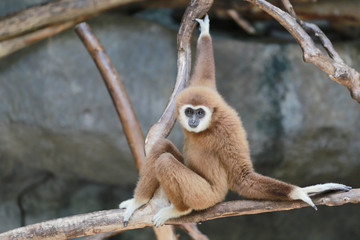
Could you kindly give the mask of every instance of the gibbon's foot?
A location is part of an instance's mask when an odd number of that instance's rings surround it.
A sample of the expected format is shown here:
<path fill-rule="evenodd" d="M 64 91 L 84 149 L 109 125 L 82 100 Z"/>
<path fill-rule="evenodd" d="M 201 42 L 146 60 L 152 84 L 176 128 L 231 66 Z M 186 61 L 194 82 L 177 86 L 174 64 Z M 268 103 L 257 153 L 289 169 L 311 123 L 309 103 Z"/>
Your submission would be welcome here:
<path fill-rule="evenodd" d="M 134 197 L 131 199 L 127 200 L 120 203 L 119 206 L 120 209 L 126 209 L 125 214 L 124 212 L 124 217 L 123 221 L 125 228 L 128 224 L 128 222 L 130 218 L 136 209 L 137 209 L 147 203 L 145 202 L 136 202 Z"/>
<path fill-rule="evenodd" d="M 193 210 L 191 209 L 189 209 L 185 211 L 181 211 L 177 210 L 172 204 L 168 207 L 166 207 L 159 210 L 158 213 L 155 214 L 152 220 L 154 222 L 154 226 L 159 227 L 159 226 L 163 226 L 164 224 L 168 219 L 175 218 L 188 214 Z"/>
<path fill-rule="evenodd" d="M 209 34 L 209 26 L 210 28 L 209 23 L 210 21 L 208 15 L 206 14 L 204 18 L 205 19 L 195 19 L 199 24 L 200 25 L 200 29 L 201 35 L 205 34 Z"/>
<path fill-rule="evenodd" d="M 303 188 L 306 192 L 310 196 L 322 193 L 328 191 L 349 191 L 353 188 L 352 187 L 341 184 L 335 183 L 327 183 L 323 184 L 319 184 Z"/>
<path fill-rule="evenodd" d="M 328 191 L 348 191 L 352 189 L 350 186 L 342 185 L 344 184 L 331 183 L 328 183 L 324 184 L 319 184 L 307 187 L 302 188 L 298 187 L 294 188 L 290 194 L 289 195 L 291 199 L 297 200 L 301 200 L 307 203 L 311 206 L 316 210 L 318 210 L 316 206 L 310 198 L 309 195 L 315 195 Z"/>

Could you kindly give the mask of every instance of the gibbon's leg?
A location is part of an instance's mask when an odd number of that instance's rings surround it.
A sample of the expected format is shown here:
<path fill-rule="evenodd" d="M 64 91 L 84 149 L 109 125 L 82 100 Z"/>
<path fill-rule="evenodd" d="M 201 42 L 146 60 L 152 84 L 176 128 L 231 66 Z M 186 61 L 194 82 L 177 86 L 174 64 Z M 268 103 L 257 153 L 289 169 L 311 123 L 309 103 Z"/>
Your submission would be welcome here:
<path fill-rule="evenodd" d="M 124 201 L 120 203 L 119 208 L 126 208 L 124 215 L 124 225 L 126 226 L 129 219 L 135 210 L 139 208 L 148 202 L 152 197 L 154 193 L 159 187 L 159 183 L 156 177 L 155 170 L 155 162 L 159 157 L 162 153 L 169 152 L 174 155 L 177 160 L 183 162 L 183 158 L 181 154 L 178 150 L 169 140 L 165 139 L 160 139 L 154 146 L 152 150 L 149 154 L 145 163 L 142 167 L 140 171 L 140 177 L 134 192 L 134 198 Z"/>
<path fill-rule="evenodd" d="M 219 201 L 223 200 L 224 194 L 217 192 L 214 187 L 209 184 L 207 180 L 198 175 L 190 169 L 175 159 L 174 156 L 168 153 L 163 153 L 155 163 L 156 175 L 161 185 L 172 205 L 162 209 L 154 216 L 153 220 L 155 226 L 163 225 L 166 220 L 182 216 L 190 213 L 193 209 L 198 210 L 207 208 L 214 205 Z"/>
<path fill-rule="evenodd" d="M 241 195 L 250 198 L 260 199 L 281 200 L 301 200 L 307 203 L 311 206 L 317 211 L 317 208 L 310 198 L 308 194 L 318 194 L 322 192 L 334 190 L 339 190 L 348 191 L 352 188 L 342 184 L 332 183 L 320 184 L 308 187 L 303 188 L 293 185 L 268 177 L 252 172 L 243 177 L 239 183 L 231 190 L 234 190 Z"/>
<path fill-rule="evenodd" d="M 209 31 L 209 18 L 207 14 L 202 21 L 202 19 L 195 19 L 199 24 L 201 33 L 198 39 L 196 53 L 196 58 L 193 71 L 192 76 L 190 81 L 192 86 L 196 85 L 199 86 L 208 86 L 215 89 L 216 88 L 215 77 L 215 67 L 213 50 L 212 41 Z"/>

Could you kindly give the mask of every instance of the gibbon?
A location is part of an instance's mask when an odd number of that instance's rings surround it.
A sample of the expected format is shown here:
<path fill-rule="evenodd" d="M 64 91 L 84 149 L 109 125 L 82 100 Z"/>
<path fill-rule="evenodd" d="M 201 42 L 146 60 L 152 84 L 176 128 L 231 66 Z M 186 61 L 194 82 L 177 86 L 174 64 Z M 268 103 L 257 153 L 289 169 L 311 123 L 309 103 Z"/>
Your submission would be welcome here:
<path fill-rule="evenodd" d="M 135 210 L 148 202 L 159 187 L 163 189 L 172 205 L 162 208 L 153 218 L 154 226 L 162 226 L 166 220 L 188 214 L 193 210 L 200 210 L 208 208 L 223 200 L 229 189 L 247 198 L 254 199 L 285 200 L 301 200 L 316 208 L 309 195 L 331 190 L 340 190 L 349 191 L 351 187 L 335 183 L 320 184 L 303 188 L 268 177 L 256 173 L 250 159 L 250 153 L 246 133 L 237 112 L 227 104 L 217 90 L 215 82 L 215 71 L 212 41 L 209 31 L 209 19 L 206 15 L 204 20 L 196 19 L 199 23 L 201 33 L 198 39 L 196 58 L 190 85 L 179 93 L 176 99 L 176 110 L 177 118 L 184 132 L 184 140 L 183 155 L 168 139 L 161 139 L 154 146 L 140 172 L 140 177 L 135 190 L 133 198 L 123 202 L 118 206 L 126 209 L 124 216 L 124 225 L 126 226 L 130 217 Z"/>

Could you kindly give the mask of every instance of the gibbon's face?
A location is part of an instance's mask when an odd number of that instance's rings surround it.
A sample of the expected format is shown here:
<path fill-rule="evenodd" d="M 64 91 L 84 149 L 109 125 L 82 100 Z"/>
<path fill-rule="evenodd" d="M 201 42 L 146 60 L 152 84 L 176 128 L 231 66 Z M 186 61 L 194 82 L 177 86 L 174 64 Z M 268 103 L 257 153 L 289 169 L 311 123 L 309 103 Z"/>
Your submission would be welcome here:
<path fill-rule="evenodd" d="M 186 131 L 191 132 L 198 133 L 204 131 L 209 128 L 212 123 L 216 122 L 215 111 L 221 102 L 221 98 L 219 94 L 214 90 L 207 87 L 192 87 L 190 86 L 180 92 L 176 99 L 176 106 L 177 116 L 178 120 L 181 125 Z"/>
<path fill-rule="evenodd" d="M 179 110 L 179 121 L 182 126 L 188 131 L 197 133 L 206 130 L 210 124 L 212 113 L 212 111 L 207 107 L 203 105 L 198 105 L 186 104 L 182 106 L 181 106 Z"/>

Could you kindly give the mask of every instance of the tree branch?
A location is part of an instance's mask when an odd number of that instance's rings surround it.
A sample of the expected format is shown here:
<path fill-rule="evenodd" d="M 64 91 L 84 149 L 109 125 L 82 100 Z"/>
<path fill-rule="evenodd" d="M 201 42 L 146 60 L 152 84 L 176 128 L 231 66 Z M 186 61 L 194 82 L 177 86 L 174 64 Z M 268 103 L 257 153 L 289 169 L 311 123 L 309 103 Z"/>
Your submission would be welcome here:
<path fill-rule="evenodd" d="M 234 9 L 229 9 L 228 11 L 227 9 L 227 14 L 243 29 L 249 34 L 254 34 L 256 33 L 256 29 L 247 21 Z"/>
<path fill-rule="evenodd" d="M 195 0 L 191 1 L 184 14 L 178 35 L 178 74 L 173 93 L 165 110 L 159 121 L 150 129 L 146 139 L 145 148 L 148 154 L 153 144 L 161 138 L 168 136 L 175 122 L 174 104 L 174 100 L 176 96 L 186 85 L 190 78 L 191 58 L 191 39 L 195 24 L 194 19 L 202 16 L 209 10 L 212 4 L 212 0 Z M 138 123 L 133 111 L 124 112 L 122 109 L 131 107 L 130 103 L 116 71 L 106 53 L 88 26 L 84 23 L 77 25 L 76 31 L 86 46 L 98 67 L 104 79 L 115 104 L 131 149 L 135 158 L 144 159 L 145 157 L 144 152 L 138 149 L 144 149 L 140 136 L 133 138 L 134 134 L 137 135 L 141 134 L 141 130 L 135 127 L 135 133 L 132 133 L 133 128 L 128 123 Z M 167 227 L 154 229 L 158 239 L 165 235 L 175 239 L 175 234 L 169 234 L 173 232 L 173 228 Z M 162 197 L 160 192 L 158 191 L 150 202 L 149 206 L 164 206 L 164 201 L 166 198 Z M 195 225 L 188 225 L 186 229 L 192 229 L 192 232 L 199 232 Z M 130 119 L 127 119 L 129 113 L 133 115 Z M 137 160 L 136 162 L 139 170 L 140 165 Z"/>
<path fill-rule="evenodd" d="M 0 234 L 0 239 L 15 239 L 19 240 L 32 239 L 61 239 L 72 238 L 95 234 L 99 233 L 134 229 L 152 226 L 152 218 L 156 211 L 155 209 L 151 208 L 148 205 L 135 212 L 126 228 L 123 224 L 123 217 L 124 210 L 120 209 L 108 210 L 95 212 L 52 220 L 23 227 Z M 201 222 L 213 219 L 235 216 L 246 215 L 288 210 L 308 207 L 308 204 L 298 201 L 263 201 L 239 200 L 220 203 L 211 208 L 190 214 L 186 216 L 176 219 L 170 219 L 165 223 L 175 225 L 193 222 Z M 349 203 L 360 204 L 360 187 L 347 192 L 340 192 L 328 194 L 324 194 L 313 198 L 315 204 L 319 205 L 334 206 L 338 206 Z"/>
<path fill-rule="evenodd" d="M 0 22 L 0 40 L 7 39 L 38 28 L 48 25 L 67 21 L 88 15 L 89 17 L 109 9 L 130 3 L 141 1 L 139 0 L 57 0 L 44 5 L 39 5 L 26 9 L 4 18 Z"/>
<path fill-rule="evenodd" d="M 92 32 L 87 23 L 81 23 L 76 26 L 75 30 L 89 52 L 103 78 L 109 92 L 111 96 L 124 130 L 129 146 L 134 157 L 137 168 L 140 169 L 140 165 L 145 161 L 144 146 L 144 139 L 137 119 L 129 98 L 121 81 L 118 74 L 106 52 L 99 41 Z"/>
<path fill-rule="evenodd" d="M 176 120 L 176 116 L 174 110 L 175 98 L 180 91 L 189 84 L 191 67 L 191 39 L 193 31 L 196 25 L 194 19 L 203 17 L 209 10 L 214 0 L 192 0 L 189 4 L 183 16 L 180 27 L 178 32 L 177 43 L 178 54 L 177 67 L 178 71 L 174 88 L 167 105 L 162 115 L 156 124 L 153 125 L 150 129 L 145 140 L 146 144 L 146 153 L 148 153 L 154 144 L 161 138 L 165 138 L 168 136 L 174 125 Z"/>
<path fill-rule="evenodd" d="M 26 47 L 38 41 L 54 35 L 63 31 L 73 26 L 81 20 L 73 20 L 71 21 L 65 22 L 54 25 L 49 26 L 39 30 L 17 37 L 2 41 L 0 41 L 0 59 L 7 55 Z"/>
<path fill-rule="evenodd" d="M 289 1 L 283 1 L 284 5 L 293 16 L 292 16 L 264 0 L 245 0 L 254 4 L 266 12 L 279 22 L 295 39 L 302 49 L 304 61 L 312 63 L 330 76 L 329 78 L 346 87 L 347 87 L 351 94 L 352 98 L 356 100 L 360 103 L 360 74 L 355 70 L 346 65 L 333 48 L 331 43 L 319 28 L 313 24 L 308 24 L 300 21 L 300 25 L 297 21 L 295 12 Z M 316 46 L 311 38 L 305 30 L 313 32 L 319 39 L 320 37 L 322 43 L 329 54 L 329 56 L 324 55 Z"/>

